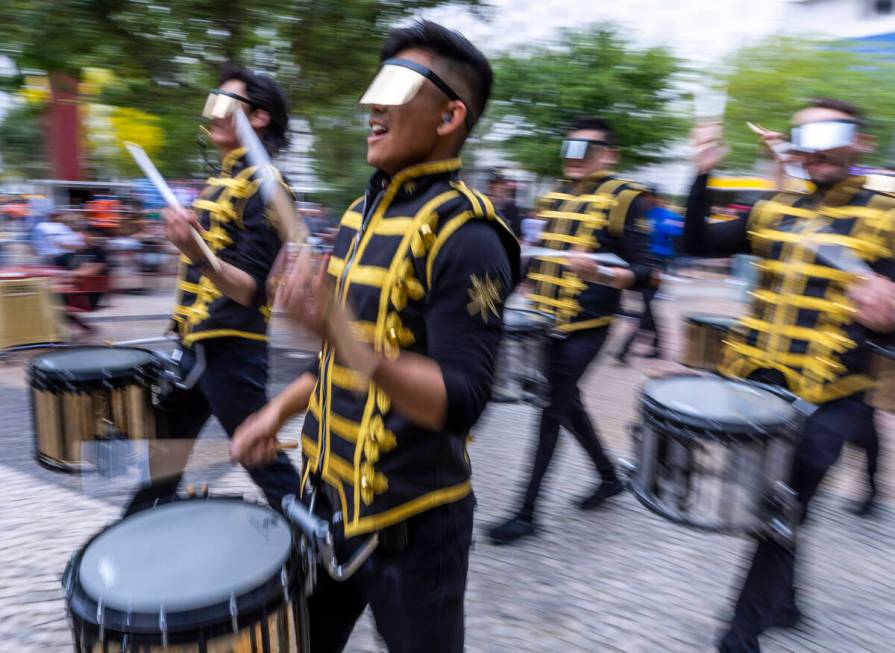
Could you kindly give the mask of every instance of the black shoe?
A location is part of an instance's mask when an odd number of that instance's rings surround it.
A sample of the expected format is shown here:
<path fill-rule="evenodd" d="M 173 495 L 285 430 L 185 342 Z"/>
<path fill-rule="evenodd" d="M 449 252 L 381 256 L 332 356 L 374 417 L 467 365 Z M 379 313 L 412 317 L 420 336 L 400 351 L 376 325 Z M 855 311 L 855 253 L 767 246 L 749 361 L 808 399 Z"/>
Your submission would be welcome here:
<path fill-rule="evenodd" d="M 871 517 L 876 511 L 877 504 L 876 499 L 876 489 L 872 486 L 866 498 L 860 501 L 852 501 L 847 504 L 846 509 L 849 512 L 860 517 Z"/>
<path fill-rule="evenodd" d="M 783 609 L 777 610 L 772 619 L 770 625 L 773 628 L 793 628 L 799 624 L 802 619 L 802 614 L 798 607 L 793 604 Z"/>
<path fill-rule="evenodd" d="M 757 636 L 743 636 L 731 629 L 727 631 L 721 639 L 717 643 L 717 651 L 720 653 L 760 653 L 760 647 Z"/>
<path fill-rule="evenodd" d="M 488 532 L 489 537 L 492 543 L 498 545 L 510 544 L 521 538 L 534 534 L 537 529 L 534 523 L 533 517 L 517 514 L 505 522 L 491 528 Z"/>
<path fill-rule="evenodd" d="M 624 492 L 625 486 L 621 480 L 616 479 L 609 481 L 602 481 L 593 494 L 580 500 L 578 504 L 579 509 L 584 510 L 592 510 L 597 508 L 610 498 Z"/>

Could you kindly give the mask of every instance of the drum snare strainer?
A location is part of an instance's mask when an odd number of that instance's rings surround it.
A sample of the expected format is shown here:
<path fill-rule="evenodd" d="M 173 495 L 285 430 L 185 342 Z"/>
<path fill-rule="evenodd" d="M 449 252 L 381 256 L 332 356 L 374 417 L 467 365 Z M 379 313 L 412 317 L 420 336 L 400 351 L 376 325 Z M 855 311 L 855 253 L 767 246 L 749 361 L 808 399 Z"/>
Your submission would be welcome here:
<path fill-rule="evenodd" d="M 787 485 L 801 417 L 791 398 L 759 384 L 710 376 L 675 375 L 648 381 L 641 391 L 641 427 L 638 432 L 638 463 L 631 479 L 633 493 L 650 510 L 671 521 L 699 529 L 720 532 L 781 535 L 783 539 L 791 538 L 794 513 L 793 496 Z"/>

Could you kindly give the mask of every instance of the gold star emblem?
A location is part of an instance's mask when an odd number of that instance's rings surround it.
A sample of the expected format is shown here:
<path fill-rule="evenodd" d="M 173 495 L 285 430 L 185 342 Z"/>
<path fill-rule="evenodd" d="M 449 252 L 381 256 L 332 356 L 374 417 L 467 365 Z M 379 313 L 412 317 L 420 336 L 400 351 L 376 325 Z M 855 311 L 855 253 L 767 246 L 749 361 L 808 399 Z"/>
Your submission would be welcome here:
<path fill-rule="evenodd" d="M 468 295 L 471 301 L 466 306 L 471 317 L 478 313 L 483 321 L 487 323 L 489 311 L 496 317 L 500 317 L 497 309 L 497 305 L 500 301 L 500 293 L 501 285 L 498 281 L 494 280 L 486 273 L 484 278 L 480 279 L 475 274 L 470 276 L 471 287 L 468 290 Z"/>

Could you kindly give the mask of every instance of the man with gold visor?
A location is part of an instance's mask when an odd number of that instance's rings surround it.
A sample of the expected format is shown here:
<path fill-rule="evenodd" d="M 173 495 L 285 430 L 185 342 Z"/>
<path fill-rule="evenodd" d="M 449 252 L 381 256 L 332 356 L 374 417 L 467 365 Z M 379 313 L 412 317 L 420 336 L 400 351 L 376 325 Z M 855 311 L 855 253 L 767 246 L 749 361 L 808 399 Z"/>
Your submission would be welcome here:
<path fill-rule="evenodd" d="M 600 480 L 591 493 L 577 501 L 578 508 L 591 511 L 622 491 L 624 487 L 603 447 L 580 395 L 578 383 L 601 350 L 620 305 L 621 288 L 646 288 L 652 279 L 648 224 L 645 218 L 644 186 L 620 178 L 610 171 L 619 158 L 610 124 L 599 117 L 578 118 L 560 149 L 565 180 L 540 200 L 539 215 L 547 223 L 540 235 L 543 246 L 556 251 L 558 256 L 536 256 L 527 275 L 534 291 L 529 295 L 535 309 L 554 317 L 553 333 L 548 346 L 545 374 L 549 384 L 548 404 L 542 411 L 532 469 L 521 505 L 512 517 L 488 531 L 492 542 L 505 545 L 536 532 L 535 508 L 543 480 L 555 451 L 561 426 L 566 428 L 586 451 Z M 615 253 L 630 264 L 629 268 L 602 269 L 584 257 L 569 257 L 569 251 Z"/>
<path fill-rule="evenodd" d="M 218 88 L 209 94 L 203 113 L 209 138 L 220 153 L 220 170 L 210 178 L 191 209 L 165 209 L 166 236 L 181 252 L 177 300 L 171 321 L 180 341 L 178 352 L 185 387 L 175 387 L 163 397 L 158 408 L 160 437 L 194 438 L 213 414 L 229 436 L 251 414 L 265 405 L 268 374 L 267 332 L 272 301 L 267 288 L 267 276 L 283 244 L 259 191 L 259 173 L 247 162 L 246 153 L 235 132 L 232 111 L 243 111 L 264 145 L 272 155 L 287 144 L 288 111 L 284 94 L 272 78 L 231 64 L 222 69 Z M 282 452 L 267 465 L 251 470 L 252 479 L 262 488 L 270 504 L 279 509 L 282 496 L 294 493 L 299 481 L 298 473 Z M 139 491 L 132 501 L 128 513 L 149 505 L 158 499 L 173 495 L 179 482 L 177 477 Z M 191 232 L 198 231 L 219 261 L 219 269 L 209 263 Z"/>
<path fill-rule="evenodd" d="M 895 330 L 895 203 L 895 196 L 874 191 L 863 177 L 852 174 L 851 169 L 860 154 L 870 149 L 870 138 L 860 133 L 861 115 L 857 107 L 839 100 L 821 99 L 794 114 L 791 138 L 754 128 L 790 173 L 811 181 L 816 189 L 809 193 L 783 192 L 756 205 L 737 219 L 719 223 L 706 223 L 710 207 L 706 186 L 708 175 L 724 156 L 719 127 L 707 124 L 694 131 L 698 175 L 690 192 L 684 234 L 684 248 L 692 255 L 721 256 L 748 251 L 760 257 L 760 277 L 749 313 L 739 321 L 742 328 L 727 343 L 721 373 L 783 386 L 817 407 L 805 423 L 793 463 L 790 483 L 804 511 L 847 440 L 865 447 L 874 460 L 877 442 L 873 408 L 865 402 L 865 392 L 873 385 L 868 373 L 868 338 Z M 758 637 L 768 627 L 793 627 L 802 617 L 794 596 L 795 552 L 770 539 L 760 539 L 731 621 L 718 646 L 723 653 L 757 653 L 760 649 Z M 871 501 L 875 490 L 871 477 Z"/>
<path fill-rule="evenodd" d="M 393 30 L 381 53 L 382 67 L 359 103 L 369 108 L 368 163 L 376 169 L 364 194 L 345 211 L 328 266 L 315 275 L 312 262 L 300 259 L 283 289 L 283 302 L 292 317 L 324 340 L 317 370 L 297 380 L 244 427 L 234 439 L 233 455 L 246 464 L 267 463 L 275 451 L 275 433 L 287 417 L 307 408 L 301 441 L 304 459 L 303 498 L 319 515 L 332 520 L 341 552 L 350 553 L 372 533 L 378 533 L 379 547 L 350 581 L 338 584 L 321 571 L 310 601 L 311 648 L 317 652 L 342 651 L 358 617 L 369 604 L 379 631 L 391 652 L 460 653 L 464 639 L 464 599 L 474 507 L 466 442 L 490 395 L 505 299 L 514 285 L 519 256 L 518 241 L 496 214 L 490 200 L 460 182 L 458 153 L 486 106 L 493 76 L 486 58 L 465 37 L 425 20 L 407 28 Z"/>

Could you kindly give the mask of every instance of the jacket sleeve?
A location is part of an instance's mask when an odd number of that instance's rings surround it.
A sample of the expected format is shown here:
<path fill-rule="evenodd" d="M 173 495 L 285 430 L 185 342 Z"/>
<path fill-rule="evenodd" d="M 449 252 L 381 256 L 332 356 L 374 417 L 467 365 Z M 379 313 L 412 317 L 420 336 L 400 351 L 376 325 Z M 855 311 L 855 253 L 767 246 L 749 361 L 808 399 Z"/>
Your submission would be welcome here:
<path fill-rule="evenodd" d="M 750 249 L 747 233 L 748 214 L 742 214 L 731 220 L 710 224 L 706 220 L 711 211 L 710 199 L 707 187 L 708 175 L 704 174 L 696 177 L 691 187 L 688 198 L 682 242 L 685 253 L 695 256 L 714 257 L 722 257 L 740 253 L 748 253 Z"/>
<path fill-rule="evenodd" d="M 431 283 L 425 310 L 428 355 L 440 365 L 447 394 L 447 415 L 445 428 L 449 432 L 466 433 L 478 419 L 490 397 L 498 349 L 502 334 L 502 316 L 505 301 L 512 289 L 513 279 L 510 257 L 494 225 L 482 220 L 471 220 L 455 231 L 444 244 L 433 263 Z"/>
<path fill-rule="evenodd" d="M 651 253 L 650 242 L 650 229 L 648 220 L 645 214 L 646 209 L 643 197 L 639 197 L 632 202 L 625 219 L 624 228 L 618 250 L 619 255 L 628 262 L 630 270 L 634 273 L 635 279 L 632 289 L 639 290 L 651 286 L 653 271 L 656 267 L 654 258 Z"/>

